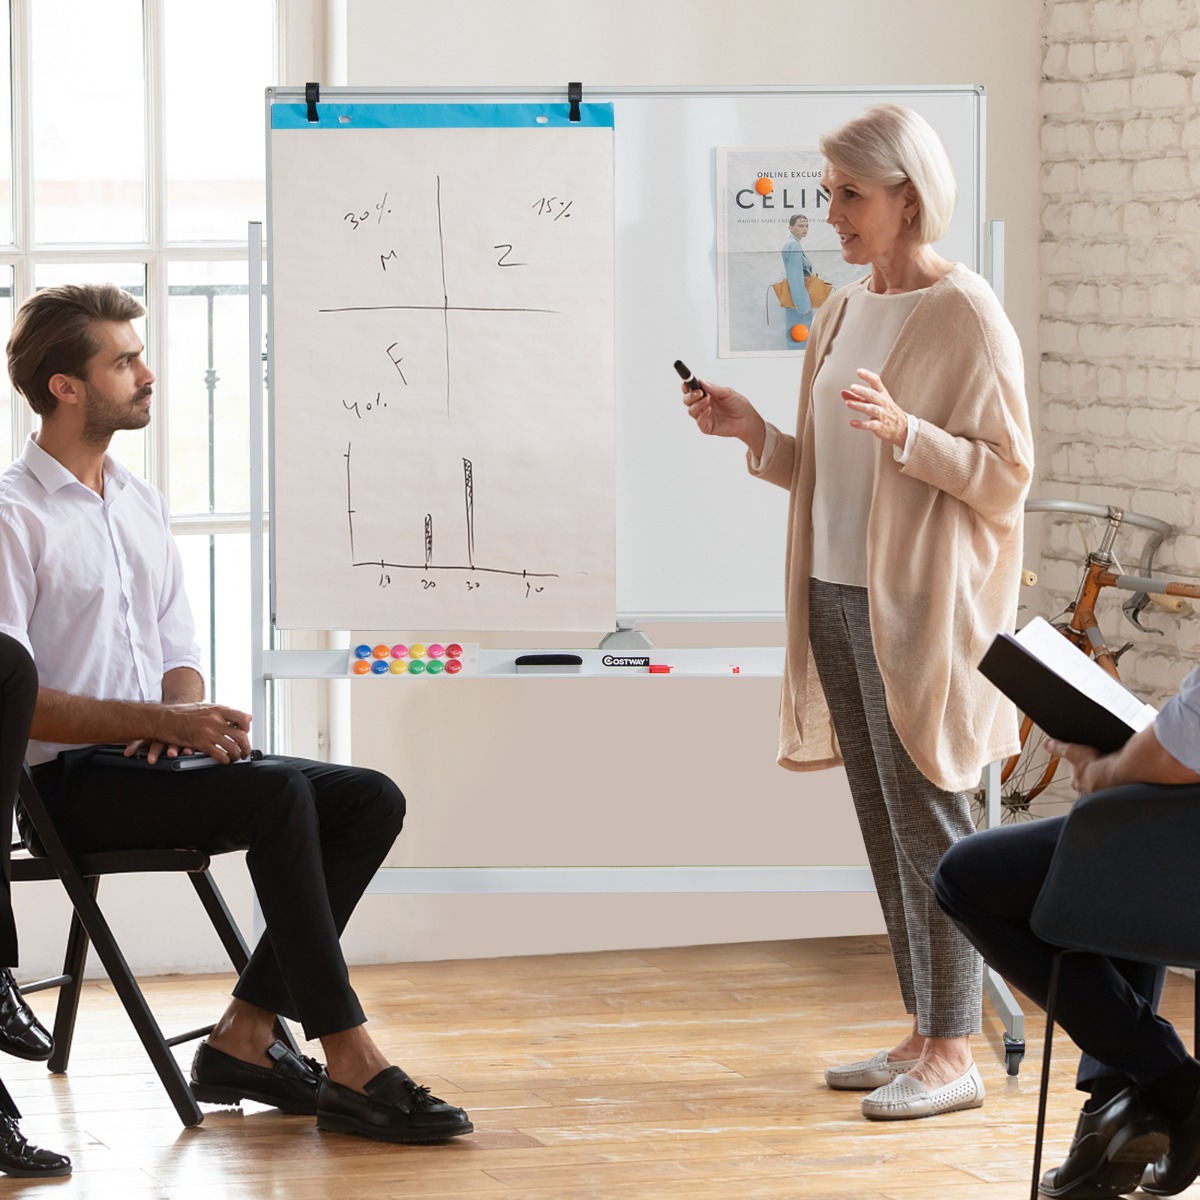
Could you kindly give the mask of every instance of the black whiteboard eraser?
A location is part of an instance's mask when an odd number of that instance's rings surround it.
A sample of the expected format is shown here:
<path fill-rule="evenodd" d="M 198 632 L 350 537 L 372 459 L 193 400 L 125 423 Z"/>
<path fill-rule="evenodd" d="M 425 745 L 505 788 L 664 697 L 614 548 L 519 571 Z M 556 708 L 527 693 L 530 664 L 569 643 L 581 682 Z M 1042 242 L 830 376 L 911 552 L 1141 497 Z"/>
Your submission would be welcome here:
<path fill-rule="evenodd" d="M 565 653 L 531 653 L 518 656 L 514 661 L 517 673 L 553 673 L 578 672 L 582 665 L 582 658 L 579 654 Z"/>

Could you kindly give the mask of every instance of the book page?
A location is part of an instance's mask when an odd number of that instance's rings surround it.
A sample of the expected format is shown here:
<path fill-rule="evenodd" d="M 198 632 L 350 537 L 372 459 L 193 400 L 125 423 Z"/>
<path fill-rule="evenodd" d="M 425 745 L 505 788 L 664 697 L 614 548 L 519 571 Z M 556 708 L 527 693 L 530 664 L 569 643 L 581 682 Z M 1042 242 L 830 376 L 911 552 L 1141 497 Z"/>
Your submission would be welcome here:
<path fill-rule="evenodd" d="M 1015 635 L 1015 639 L 1026 650 L 1067 682 L 1121 719 L 1136 732 L 1152 724 L 1158 711 L 1142 701 L 1074 645 L 1043 618 L 1035 617 Z"/>

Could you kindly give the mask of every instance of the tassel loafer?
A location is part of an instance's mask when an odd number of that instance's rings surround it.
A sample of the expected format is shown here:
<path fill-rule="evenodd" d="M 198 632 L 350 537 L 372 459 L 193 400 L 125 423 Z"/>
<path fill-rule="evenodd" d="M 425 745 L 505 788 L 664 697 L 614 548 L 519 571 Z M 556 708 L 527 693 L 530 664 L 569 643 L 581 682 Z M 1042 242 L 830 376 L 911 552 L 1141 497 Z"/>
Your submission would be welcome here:
<path fill-rule="evenodd" d="M 275 1107 L 286 1113 L 311 1115 L 317 1112 L 318 1088 L 324 1074 L 323 1067 L 313 1059 L 299 1055 L 277 1040 L 266 1050 L 274 1065 L 268 1068 L 249 1063 L 225 1054 L 203 1041 L 198 1047 L 191 1068 L 190 1089 L 198 1102 L 237 1106 L 243 1099 Z"/>
<path fill-rule="evenodd" d="M 434 1142 L 473 1132 L 473 1126 L 464 1110 L 451 1105 L 431 1094 L 429 1088 L 417 1084 L 399 1067 L 391 1066 L 365 1083 L 364 1094 L 331 1081 L 326 1075 L 321 1079 L 317 1107 L 317 1127 L 323 1131 L 353 1134 L 381 1141 L 411 1144 Z"/>

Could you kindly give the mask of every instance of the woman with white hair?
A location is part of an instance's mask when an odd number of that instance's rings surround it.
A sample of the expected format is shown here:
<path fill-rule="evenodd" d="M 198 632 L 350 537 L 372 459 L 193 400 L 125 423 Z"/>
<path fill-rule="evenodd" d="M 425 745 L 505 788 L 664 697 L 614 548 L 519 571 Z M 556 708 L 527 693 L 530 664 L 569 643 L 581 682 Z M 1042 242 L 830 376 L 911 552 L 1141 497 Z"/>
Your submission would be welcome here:
<path fill-rule="evenodd" d="M 982 1105 L 985 1089 L 971 1056 L 970 1035 L 980 1029 L 981 964 L 977 954 L 937 906 L 930 881 L 945 849 L 974 830 L 969 799 L 985 764 L 1019 749 L 1016 712 L 974 668 L 997 630 L 1012 627 L 1019 583 L 1023 503 L 1032 472 L 1032 448 L 1019 343 L 995 295 L 979 275 L 940 256 L 932 246 L 948 229 L 958 192 L 944 147 L 923 117 L 901 106 L 873 107 L 821 139 L 829 225 L 837 232 L 844 261 L 871 267 L 866 277 L 834 293 L 815 316 L 803 363 L 796 434 L 790 437 L 771 425 L 736 390 L 702 381 L 702 390 L 684 388 L 686 407 L 703 433 L 745 441 L 750 473 L 790 490 L 786 577 L 787 646 L 781 712 L 780 765 L 799 771 L 844 764 L 882 909 L 911 1030 L 891 1049 L 824 1072 L 831 1088 L 869 1090 L 861 1110 L 873 1120 L 922 1117 Z"/>

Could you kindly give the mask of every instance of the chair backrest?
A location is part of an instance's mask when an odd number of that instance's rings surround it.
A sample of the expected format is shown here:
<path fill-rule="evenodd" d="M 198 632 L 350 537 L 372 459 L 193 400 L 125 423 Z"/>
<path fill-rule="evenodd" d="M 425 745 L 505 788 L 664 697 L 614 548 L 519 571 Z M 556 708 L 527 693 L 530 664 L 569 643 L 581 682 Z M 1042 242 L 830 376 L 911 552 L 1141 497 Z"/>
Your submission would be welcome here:
<path fill-rule="evenodd" d="M 1082 797 L 1067 818 L 1047 878 L 1032 912 L 1033 932 L 1051 944 L 1145 962 L 1200 968 L 1200 785 L 1164 786 L 1137 784 L 1110 789 Z"/>

